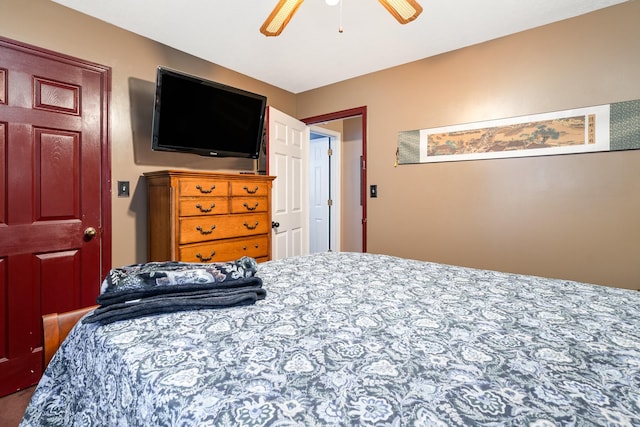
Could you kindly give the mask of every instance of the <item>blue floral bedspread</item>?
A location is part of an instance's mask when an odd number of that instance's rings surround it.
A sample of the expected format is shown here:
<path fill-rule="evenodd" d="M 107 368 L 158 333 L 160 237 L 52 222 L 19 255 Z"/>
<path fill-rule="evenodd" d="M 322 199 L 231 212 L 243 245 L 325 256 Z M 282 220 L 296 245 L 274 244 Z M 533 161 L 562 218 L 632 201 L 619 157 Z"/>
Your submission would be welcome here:
<path fill-rule="evenodd" d="M 326 253 L 259 264 L 258 272 L 268 297 L 250 306 L 171 313 L 101 325 L 78 323 L 51 362 L 35 392 L 21 425 L 26 426 L 263 426 L 389 425 L 398 426 L 640 426 L 640 292 L 550 279 L 463 268 L 371 254 Z"/>

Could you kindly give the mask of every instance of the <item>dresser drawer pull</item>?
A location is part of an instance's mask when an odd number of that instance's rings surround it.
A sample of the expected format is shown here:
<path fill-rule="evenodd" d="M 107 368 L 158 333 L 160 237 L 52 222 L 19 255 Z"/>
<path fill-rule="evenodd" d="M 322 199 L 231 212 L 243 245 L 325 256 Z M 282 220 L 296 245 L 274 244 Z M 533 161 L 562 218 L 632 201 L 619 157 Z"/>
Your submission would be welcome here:
<path fill-rule="evenodd" d="M 208 257 L 204 257 L 199 253 L 198 253 L 195 255 L 200 261 L 205 262 L 212 260 L 216 253 L 215 251 L 212 251 L 210 256 Z"/>
<path fill-rule="evenodd" d="M 245 246 L 247 245 L 243 246 L 243 250 L 245 251 L 247 250 L 247 246 Z M 255 248 L 257 249 L 259 248 L 259 244 L 255 244 Z"/>
<path fill-rule="evenodd" d="M 249 203 L 244 203 L 244 207 L 246 207 L 246 209 L 250 211 L 254 211 L 259 205 L 259 202 L 257 202 L 256 201 L 255 206 L 251 207 L 247 204 Z"/>
<path fill-rule="evenodd" d="M 209 190 L 204 189 L 200 186 L 202 185 L 196 185 L 196 189 L 197 189 L 202 193 L 203 193 L 207 194 L 212 192 L 216 187 L 215 185 L 212 185 Z"/>
<path fill-rule="evenodd" d="M 243 189 L 247 191 L 248 194 L 254 194 L 258 191 L 259 187 L 260 186 L 256 186 L 254 190 L 250 190 L 247 186 L 244 186 Z"/>
<path fill-rule="evenodd" d="M 205 235 L 211 234 L 214 230 L 216 227 L 216 225 L 212 225 L 210 228 L 210 230 L 204 230 L 201 226 L 197 226 L 196 229 L 198 231 L 202 234 Z"/>
<path fill-rule="evenodd" d="M 215 207 L 216 206 L 215 203 L 212 203 L 210 207 L 211 208 L 203 208 L 202 205 L 198 204 L 197 204 L 194 206 L 200 210 L 200 211 L 204 213 L 211 212 Z"/>
<path fill-rule="evenodd" d="M 252 226 L 250 225 L 246 222 L 244 222 L 244 226 L 249 230 L 253 230 L 256 229 L 259 223 L 257 220 L 255 223 L 256 224 Z"/>

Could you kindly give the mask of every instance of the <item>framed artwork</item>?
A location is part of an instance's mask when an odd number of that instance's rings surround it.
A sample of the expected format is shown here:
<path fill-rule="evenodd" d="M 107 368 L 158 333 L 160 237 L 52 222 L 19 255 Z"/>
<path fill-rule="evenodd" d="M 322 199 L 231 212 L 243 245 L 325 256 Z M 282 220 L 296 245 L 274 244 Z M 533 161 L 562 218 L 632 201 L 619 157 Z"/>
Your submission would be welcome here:
<path fill-rule="evenodd" d="M 398 164 L 407 164 L 550 155 L 593 152 L 640 148 L 640 101 L 631 101 L 622 103 L 611 104 L 531 115 L 433 128 L 398 132 Z"/>

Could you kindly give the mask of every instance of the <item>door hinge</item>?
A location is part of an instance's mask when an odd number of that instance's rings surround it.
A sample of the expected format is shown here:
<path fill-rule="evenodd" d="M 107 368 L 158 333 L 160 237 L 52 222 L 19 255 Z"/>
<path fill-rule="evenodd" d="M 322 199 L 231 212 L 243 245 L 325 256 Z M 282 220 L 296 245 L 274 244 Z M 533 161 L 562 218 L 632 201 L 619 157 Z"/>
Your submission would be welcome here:
<path fill-rule="evenodd" d="M 330 147 L 327 151 L 328 156 L 331 157 L 332 155 L 332 150 Z"/>
<path fill-rule="evenodd" d="M 332 199 L 328 199 L 327 204 L 328 206 L 332 206 L 333 202 Z"/>

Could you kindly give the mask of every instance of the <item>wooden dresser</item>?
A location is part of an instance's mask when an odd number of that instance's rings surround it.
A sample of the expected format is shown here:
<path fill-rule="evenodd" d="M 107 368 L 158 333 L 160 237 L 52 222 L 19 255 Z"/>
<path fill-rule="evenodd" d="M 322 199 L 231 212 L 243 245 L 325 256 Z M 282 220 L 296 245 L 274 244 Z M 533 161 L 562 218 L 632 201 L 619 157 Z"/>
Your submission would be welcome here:
<path fill-rule="evenodd" d="M 148 261 L 215 262 L 233 260 L 245 256 L 253 257 L 259 262 L 271 260 L 271 191 L 273 176 L 232 174 L 179 171 L 157 171 L 144 174 L 147 182 L 148 204 Z"/>

